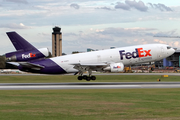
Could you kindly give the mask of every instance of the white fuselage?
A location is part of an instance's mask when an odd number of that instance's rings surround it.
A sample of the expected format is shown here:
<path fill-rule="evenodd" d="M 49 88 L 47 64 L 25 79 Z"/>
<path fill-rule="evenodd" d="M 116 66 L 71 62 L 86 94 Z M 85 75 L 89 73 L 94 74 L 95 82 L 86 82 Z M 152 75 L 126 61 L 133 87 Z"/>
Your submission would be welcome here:
<path fill-rule="evenodd" d="M 146 45 L 140 45 L 127 47 L 123 47 L 119 48 L 111 49 L 96 51 L 88 52 L 84 53 L 74 54 L 62 56 L 51 58 L 50 59 L 63 68 L 67 73 L 72 72 L 76 72 L 79 70 L 75 69 L 74 70 L 74 65 L 71 65 L 75 63 L 86 64 L 92 64 L 111 63 L 122 63 L 125 65 L 129 65 L 147 62 L 157 61 L 167 57 L 173 54 L 175 51 L 174 49 L 169 47 L 168 45 L 160 44 L 148 44 Z"/>

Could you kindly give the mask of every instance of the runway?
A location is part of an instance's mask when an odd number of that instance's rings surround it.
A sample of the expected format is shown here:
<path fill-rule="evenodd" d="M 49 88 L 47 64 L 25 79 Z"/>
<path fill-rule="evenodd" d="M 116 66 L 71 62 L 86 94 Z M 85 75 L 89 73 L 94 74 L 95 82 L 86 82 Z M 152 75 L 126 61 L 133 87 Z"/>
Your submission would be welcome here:
<path fill-rule="evenodd" d="M 53 89 L 134 89 L 154 88 L 180 88 L 180 82 L 94 82 L 90 83 L 4 83 L 0 84 L 0 90 L 32 90 Z"/>
<path fill-rule="evenodd" d="M 180 76 L 180 73 L 94 73 L 92 74 L 96 76 L 101 75 L 167 75 L 176 76 Z M 43 76 L 41 75 L 46 76 L 51 76 L 51 74 L 0 74 L 0 76 Z M 71 73 L 69 74 L 59 74 L 62 75 L 73 75 L 73 76 L 75 75 Z M 89 74 L 85 74 L 83 75 L 87 75 Z"/>

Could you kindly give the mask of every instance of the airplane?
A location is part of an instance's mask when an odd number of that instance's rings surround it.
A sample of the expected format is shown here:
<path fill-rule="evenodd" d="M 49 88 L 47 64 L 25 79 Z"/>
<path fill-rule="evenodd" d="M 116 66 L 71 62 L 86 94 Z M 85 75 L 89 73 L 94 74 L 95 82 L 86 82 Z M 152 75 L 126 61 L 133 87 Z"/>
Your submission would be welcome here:
<path fill-rule="evenodd" d="M 8 74 L 12 72 L 12 70 L 10 69 L 4 69 L 6 70 L 2 69 L 1 69 L 0 73 L 3 73 Z"/>
<path fill-rule="evenodd" d="M 0 73 L 4 73 L 2 74 L 6 73 L 4 74 L 17 73 L 21 73 L 21 71 L 14 69 L 1 69 Z"/>
<path fill-rule="evenodd" d="M 92 71 L 98 71 L 102 72 L 106 71 L 113 72 L 120 72 L 124 70 L 124 65 L 128 65 L 157 61 L 167 57 L 173 54 L 175 51 L 173 48 L 168 45 L 162 44 L 152 44 L 138 45 L 126 47 L 121 47 L 119 48 L 102 50 L 83 53 L 73 54 L 63 56 L 51 57 L 51 55 L 48 49 L 47 48 L 37 49 L 22 37 L 18 34 L 15 32 L 7 32 L 7 34 L 9 38 L 14 46 L 16 50 L 16 51 L 8 53 L 5 54 L 6 60 L 7 63 L 16 66 L 19 70 L 27 72 L 47 74 L 59 74 L 74 73 L 75 75 L 79 73 L 78 80 L 80 80 L 84 79 L 88 81 L 92 80 L 96 80 L 96 76 L 92 76 Z M 83 75 L 84 72 L 88 72 L 89 75 Z"/>

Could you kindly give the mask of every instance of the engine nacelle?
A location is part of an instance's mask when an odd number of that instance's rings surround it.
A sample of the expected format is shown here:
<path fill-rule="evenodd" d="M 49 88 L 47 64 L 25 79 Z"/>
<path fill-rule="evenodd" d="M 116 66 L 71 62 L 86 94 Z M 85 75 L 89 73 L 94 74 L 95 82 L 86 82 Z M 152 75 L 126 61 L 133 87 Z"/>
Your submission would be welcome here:
<path fill-rule="evenodd" d="M 6 58 L 6 61 L 10 62 L 15 61 L 20 61 L 18 62 L 22 61 L 26 61 L 33 60 L 41 58 L 50 57 L 51 55 L 51 54 L 48 49 L 49 48 L 40 48 L 42 49 L 27 51 L 18 51 L 7 53 L 5 54 Z"/>
<path fill-rule="evenodd" d="M 109 66 L 103 69 L 104 71 L 117 72 L 122 72 L 124 69 L 124 64 L 122 63 L 111 63 Z"/>

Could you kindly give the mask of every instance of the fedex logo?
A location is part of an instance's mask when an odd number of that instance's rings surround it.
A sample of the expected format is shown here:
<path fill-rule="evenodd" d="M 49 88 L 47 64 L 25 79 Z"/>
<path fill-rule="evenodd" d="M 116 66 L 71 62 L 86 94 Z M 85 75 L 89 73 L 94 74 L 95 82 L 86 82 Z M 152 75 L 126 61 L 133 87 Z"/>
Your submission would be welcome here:
<path fill-rule="evenodd" d="M 29 53 L 28 55 L 22 54 L 22 59 L 30 58 L 35 57 L 36 57 L 36 54 Z"/>
<path fill-rule="evenodd" d="M 150 52 L 152 51 L 150 50 L 143 50 L 143 48 L 135 48 L 135 51 L 131 52 L 133 53 L 129 52 L 125 52 L 125 50 L 123 50 L 119 51 L 120 55 L 120 59 L 123 60 L 123 56 L 125 56 L 127 60 L 128 59 L 135 58 L 139 58 L 143 57 L 152 56 Z"/>
<path fill-rule="evenodd" d="M 122 67 L 121 66 L 114 66 L 113 69 L 117 69 Z"/>

